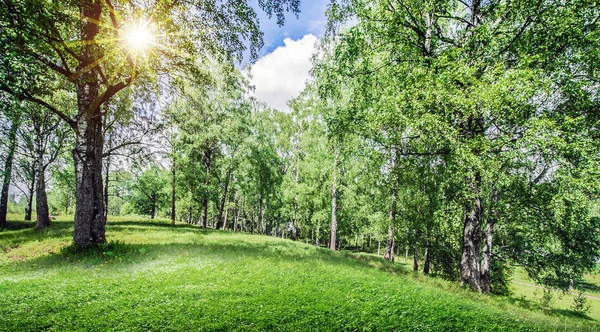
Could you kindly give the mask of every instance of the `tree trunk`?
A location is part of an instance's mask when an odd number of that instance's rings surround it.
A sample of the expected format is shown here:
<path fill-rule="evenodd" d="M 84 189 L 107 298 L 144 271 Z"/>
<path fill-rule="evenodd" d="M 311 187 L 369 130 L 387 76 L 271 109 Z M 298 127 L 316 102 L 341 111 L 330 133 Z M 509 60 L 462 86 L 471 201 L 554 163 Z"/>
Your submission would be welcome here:
<path fill-rule="evenodd" d="M 331 205 L 332 209 L 331 224 L 330 245 L 329 249 L 336 251 L 335 243 L 336 244 L 337 229 L 338 227 L 337 214 L 337 198 L 336 177 L 334 172 L 334 180 L 333 184 L 332 193 Z"/>
<path fill-rule="evenodd" d="M 230 208 L 229 206 L 225 208 L 225 211 L 223 219 L 223 230 L 228 230 L 229 228 L 228 220 L 229 210 L 230 212 Z M 227 205 L 229 205 L 228 203 Z"/>
<path fill-rule="evenodd" d="M 78 247 L 86 247 L 105 242 L 105 228 L 106 220 L 104 212 L 104 201 L 102 175 L 103 134 L 102 125 L 102 114 L 99 107 L 103 98 L 99 98 L 99 81 L 96 76 L 96 72 L 85 69 L 97 61 L 97 45 L 92 42 L 81 45 L 80 63 L 77 68 L 78 72 L 82 72 L 76 82 L 78 108 L 76 144 L 73 153 L 76 177 L 76 205 L 73 240 Z M 79 2 L 81 21 L 81 41 L 93 41 L 99 30 L 98 23 L 102 8 L 100 2 L 88 0 Z"/>
<path fill-rule="evenodd" d="M 388 231 L 384 256 L 384 260 L 385 259 L 392 262 L 394 261 L 394 234 L 395 220 L 396 206 L 397 188 L 397 184 L 395 178 L 394 172 L 391 172 L 390 177 L 392 183 L 391 190 L 391 197 L 389 213 L 389 220 Z M 394 169 L 396 164 L 397 153 L 395 148 L 392 148 L 390 152 L 392 159 L 392 169 Z"/>
<path fill-rule="evenodd" d="M 418 271 L 418 248 L 415 244 L 414 250 L 413 261 L 413 271 L 416 272 Z"/>
<path fill-rule="evenodd" d="M 207 198 L 203 198 L 202 203 L 202 217 L 201 215 L 202 228 L 207 228 L 208 224 L 207 223 L 208 203 L 208 202 Z"/>
<path fill-rule="evenodd" d="M 257 219 L 258 227 L 258 233 L 261 234 L 265 234 L 265 230 L 263 224 L 264 220 L 263 201 L 262 192 L 259 197 L 259 202 Z"/>
<path fill-rule="evenodd" d="M 481 204 L 481 200 L 479 196 L 481 185 L 481 177 L 478 171 L 471 186 L 476 196 L 469 202 L 465 205 L 465 212 L 462 251 L 461 267 L 460 272 L 461 278 L 461 286 L 464 287 L 468 285 L 478 292 L 482 292 L 481 283 L 481 277 L 479 260 L 480 258 L 481 219 L 482 215 Z"/>
<path fill-rule="evenodd" d="M 392 262 L 394 261 L 394 228 L 393 223 L 390 219 L 390 222 L 388 226 L 388 231 L 386 243 L 386 246 L 384 254 L 384 259 L 385 259 Z"/>
<path fill-rule="evenodd" d="M 396 185 L 393 185 L 391 201 L 389 215 L 389 221 L 388 232 L 387 236 L 386 247 L 384 255 L 384 259 L 393 262 L 394 260 L 394 227 L 395 221 L 397 188 Z"/>
<path fill-rule="evenodd" d="M 427 275 L 430 273 L 430 249 L 428 246 L 425 251 L 424 261 L 423 272 L 426 276 Z"/>
<path fill-rule="evenodd" d="M 281 232 L 280 228 L 281 224 L 281 212 L 278 212 L 277 221 L 277 223 L 275 237 L 279 237 L 279 236 Z"/>
<path fill-rule="evenodd" d="M 19 123 L 16 119 L 13 119 L 9 133 L 8 137 L 9 145 L 7 153 L 5 162 L 4 175 L 2 186 L 2 190 L 0 196 L 0 227 L 6 224 L 6 219 L 8 207 L 8 194 L 11 180 L 11 176 L 14 154 L 16 146 L 16 136 Z"/>
<path fill-rule="evenodd" d="M 171 215 L 170 213 L 171 221 L 171 225 L 175 225 L 176 215 L 176 161 L 174 152 L 173 150 L 172 162 L 171 177 L 172 175 L 171 188 Z"/>
<path fill-rule="evenodd" d="M 216 228 L 221 229 L 223 225 L 222 217 L 225 204 L 227 196 L 230 178 L 232 172 L 232 168 L 230 168 L 227 173 L 226 180 L 225 178 L 225 183 L 223 193 L 220 204 L 219 209 Z"/>
<path fill-rule="evenodd" d="M 240 214 L 242 207 L 240 206 L 240 202 L 238 198 L 238 201 L 236 205 L 236 214 L 234 218 L 234 222 L 233 229 L 234 232 L 238 231 L 238 226 Z"/>
<path fill-rule="evenodd" d="M 111 159 L 110 155 L 106 157 L 104 179 L 104 213 L 106 219 L 108 217 L 109 195 L 109 188 L 110 180 L 109 176 L 110 170 L 110 165 Z M 112 146 L 112 136 L 111 134 L 108 138 L 108 148 L 109 150 Z"/>
<path fill-rule="evenodd" d="M 498 212 L 497 208 L 498 198 L 498 194 L 495 186 L 492 186 L 491 199 L 491 212 L 486 224 L 485 231 L 484 250 L 481 265 L 481 289 L 483 293 L 488 294 L 491 292 L 491 265 L 492 245 L 494 226 L 498 219 Z"/>
<path fill-rule="evenodd" d="M 44 156 L 42 136 L 38 126 L 36 129 L 35 150 L 36 186 L 36 229 L 43 229 L 49 226 L 50 222 L 49 209 L 48 207 L 47 196 L 45 188 L 45 177 Z"/>
<path fill-rule="evenodd" d="M 296 218 L 297 214 L 297 204 L 298 203 L 294 202 L 294 218 L 292 219 L 291 232 L 291 239 L 294 241 L 298 240 L 297 239 L 297 222 Z"/>

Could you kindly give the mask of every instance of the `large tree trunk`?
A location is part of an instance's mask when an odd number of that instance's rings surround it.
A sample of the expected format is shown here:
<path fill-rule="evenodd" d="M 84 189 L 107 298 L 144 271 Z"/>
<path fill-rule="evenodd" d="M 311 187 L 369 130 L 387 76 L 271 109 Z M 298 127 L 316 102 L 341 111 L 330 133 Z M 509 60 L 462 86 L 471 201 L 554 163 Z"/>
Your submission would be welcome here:
<path fill-rule="evenodd" d="M 45 188 L 45 177 L 44 156 L 44 152 L 41 131 L 36 127 L 35 152 L 36 184 L 36 229 L 43 229 L 49 226 L 50 220 L 47 196 Z"/>
<path fill-rule="evenodd" d="M 99 83 L 96 72 L 88 70 L 90 66 L 98 60 L 97 45 L 93 42 L 98 32 L 99 27 L 97 23 L 100 18 L 102 5 L 97 1 L 88 0 L 79 2 L 81 22 L 81 40 L 85 42 L 81 47 L 80 62 L 76 70 L 82 74 L 76 79 L 76 85 L 78 108 L 76 143 L 73 153 L 76 177 L 76 206 L 73 238 L 76 245 L 80 247 L 86 247 L 105 242 L 105 228 L 106 220 L 104 210 L 104 202 L 102 172 L 103 134 L 102 125 L 102 114 L 100 110 Z"/>
<path fill-rule="evenodd" d="M 482 213 L 481 200 L 479 196 L 481 185 L 481 177 L 479 172 L 476 172 L 475 176 L 471 185 L 472 193 L 476 195 L 465 206 L 464 226 L 463 235 L 462 254 L 460 274 L 461 287 L 464 287 L 468 285 L 478 292 L 482 292 L 481 284 L 480 261 L 480 253 L 481 223 Z"/>
<path fill-rule="evenodd" d="M 16 138 L 17 130 L 20 122 L 13 119 L 9 133 L 8 137 L 9 145 L 6 157 L 4 171 L 4 176 L 2 186 L 2 190 L 0 196 L 0 226 L 6 225 L 6 220 L 8 205 L 8 195 L 11 179 L 11 175 L 14 156 L 14 152 L 16 147 Z"/>
<path fill-rule="evenodd" d="M 486 224 L 485 231 L 484 250 L 481 265 L 481 289 L 483 293 L 489 294 L 491 291 L 491 265 L 492 245 L 494 226 L 498 219 L 498 209 L 497 211 L 498 194 L 495 186 L 492 186 L 491 199 L 491 212 Z"/>
<path fill-rule="evenodd" d="M 76 181 L 76 207 L 75 216 L 74 239 L 75 243 L 80 247 L 88 247 L 96 244 L 105 242 L 105 229 L 106 219 L 104 211 L 104 201 L 102 177 L 102 122 L 97 118 L 92 118 L 87 121 L 80 121 L 78 127 L 79 133 L 73 155 L 75 165 Z"/>
<path fill-rule="evenodd" d="M 171 174 L 172 178 L 171 185 L 171 216 L 170 214 L 171 220 L 171 224 L 175 226 L 176 212 L 176 161 L 175 156 L 173 151 L 173 156 Z"/>

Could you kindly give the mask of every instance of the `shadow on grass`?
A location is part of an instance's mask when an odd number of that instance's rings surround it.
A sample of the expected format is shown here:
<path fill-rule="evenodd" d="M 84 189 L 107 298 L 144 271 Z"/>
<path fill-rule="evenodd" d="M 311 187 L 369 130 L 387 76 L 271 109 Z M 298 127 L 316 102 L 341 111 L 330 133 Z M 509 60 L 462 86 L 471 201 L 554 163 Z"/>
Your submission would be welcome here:
<path fill-rule="evenodd" d="M 49 227 L 41 230 L 34 229 L 34 223 L 30 226 L 21 224 L 22 223 L 26 224 L 31 222 L 19 222 L 15 229 L 7 230 L 0 232 L 0 250 L 5 250 L 12 248 L 18 247 L 31 242 L 40 241 L 57 238 L 70 237 L 72 236 L 72 229 L 73 225 L 72 222 L 58 221 L 53 221 Z"/>
<path fill-rule="evenodd" d="M 575 289 L 581 290 L 585 292 L 600 293 L 600 286 L 597 285 L 589 282 L 583 281 L 577 281 L 573 284 L 575 284 Z"/>
<path fill-rule="evenodd" d="M 154 221 L 156 222 L 150 221 L 107 221 L 107 228 L 114 227 L 114 226 L 121 227 L 128 226 L 140 228 L 138 227 L 162 228 L 169 229 L 190 229 L 197 230 L 202 229 L 196 225 L 177 223 L 172 226 L 170 222 Z"/>
<path fill-rule="evenodd" d="M 12 231 L 31 228 L 34 228 L 36 222 L 32 221 L 24 221 L 20 220 L 18 221 L 9 221 L 1 227 L 0 228 L 0 232 L 5 231 Z"/>
<path fill-rule="evenodd" d="M 548 315 L 553 316 L 558 316 L 572 318 L 584 319 L 590 321 L 596 321 L 585 314 L 576 312 L 572 310 L 561 309 L 551 308 L 552 309 L 545 308 L 539 303 L 535 301 L 527 299 L 523 296 L 519 297 L 510 296 L 506 298 L 509 303 L 528 310 L 542 312 Z"/>

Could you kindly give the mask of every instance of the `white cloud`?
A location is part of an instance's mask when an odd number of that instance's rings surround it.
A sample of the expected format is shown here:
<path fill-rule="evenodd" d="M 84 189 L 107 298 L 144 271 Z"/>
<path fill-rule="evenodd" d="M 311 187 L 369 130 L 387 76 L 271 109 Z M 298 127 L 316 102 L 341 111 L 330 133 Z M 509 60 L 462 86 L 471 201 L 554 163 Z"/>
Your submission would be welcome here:
<path fill-rule="evenodd" d="M 285 111 L 289 110 L 286 104 L 287 101 L 299 95 L 310 76 L 309 72 L 312 67 L 310 59 L 315 49 L 317 37 L 311 34 L 307 34 L 302 39 L 294 41 L 287 37 L 284 41 L 284 46 L 279 47 L 272 52 L 259 59 L 252 67 L 252 75 L 251 84 L 255 86 L 255 96 L 266 103 L 270 107 Z"/>

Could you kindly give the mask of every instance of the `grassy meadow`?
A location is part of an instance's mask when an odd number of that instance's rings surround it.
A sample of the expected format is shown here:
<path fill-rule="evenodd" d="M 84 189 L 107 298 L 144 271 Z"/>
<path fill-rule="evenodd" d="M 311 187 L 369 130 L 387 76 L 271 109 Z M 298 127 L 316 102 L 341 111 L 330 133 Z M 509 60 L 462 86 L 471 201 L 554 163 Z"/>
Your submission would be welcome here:
<path fill-rule="evenodd" d="M 516 283 L 513 297 L 485 296 L 460 289 L 456 283 L 409 272 L 410 266 L 405 262 L 389 263 L 374 255 L 330 251 L 301 243 L 264 236 L 201 229 L 187 224 L 169 225 L 167 221 L 109 219 L 107 230 L 108 244 L 91 252 L 78 252 L 71 247 L 72 221 L 68 218 L 58 219 L 45 231 L 34 231 L 30 223 L 11 221 L 8 229 L 0 232 L 0 331 L 70 330 L 111 331 L 241 330 L 246 331 L 390 331 L 394 330 L 479 331 L 516 330 L 537 331 L 560 330 L 600 330 L 600 301 L 591 299 L 589 317 L 579 316 L 567 310 L 572 301 L 570 295 L 557 300 L 551 310 L 541 310 L 535 288 Z M 515 281 L 527 283 L 518 273 Z M 590 283 L 599 282 L 598 277 L 590 277 Z"/>

